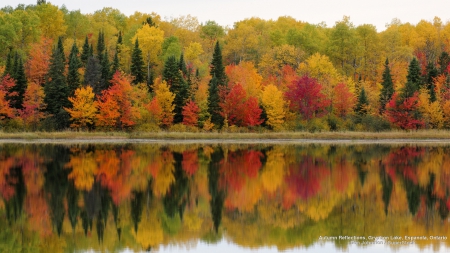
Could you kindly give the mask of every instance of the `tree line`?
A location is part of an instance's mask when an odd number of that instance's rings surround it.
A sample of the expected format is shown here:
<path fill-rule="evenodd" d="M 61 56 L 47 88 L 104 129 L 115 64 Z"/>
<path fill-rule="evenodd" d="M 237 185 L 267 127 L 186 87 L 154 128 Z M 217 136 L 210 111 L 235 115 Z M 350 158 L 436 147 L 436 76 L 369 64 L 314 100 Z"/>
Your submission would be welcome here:
<path fill-rule="evenodd" d="M 232 28 L 225 28 L 212 21 L 200 24 L 196 18 L 189 15 L 164 21 L 155 13 L 148 14 L 139 12 L 126 16 L 116 9 L 104 8 L 91 14 L 85 14 L 39 0 L 36 5 L 5 7 L 0 10 L 0 31 L 2 42 L 0 46 L 0 127 L 5 131 L 18 130 L 60 130 L 70 128 L 80 129 L 156 131 L 163 128 L 178 131 L 220 130 L 229 131 L 243 131 L 259 129 L 282 130 L 355 130 L 378 131 L 391 129 L 446 128 L 450 127 L 449 65 L 450 23 L 445 24 L 437 17 L 431 22 L 423 20 L 414 25 L 394 19 L 383 32 L 377 32 L 373 25 L 354 26 L 347 16 L 330 28 L 322 24 L 314 25 L 283 16 L 275 20 L 248 19 L 236 22 Z"/>

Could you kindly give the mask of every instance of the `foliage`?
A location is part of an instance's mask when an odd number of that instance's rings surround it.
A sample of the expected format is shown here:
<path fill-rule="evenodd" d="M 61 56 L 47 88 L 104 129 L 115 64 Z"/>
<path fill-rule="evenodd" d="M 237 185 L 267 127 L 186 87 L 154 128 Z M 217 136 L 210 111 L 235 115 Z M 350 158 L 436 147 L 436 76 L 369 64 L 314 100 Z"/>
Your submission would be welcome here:
<path fill-rule="evenodd" d="M 44 89 L 38 84 L 34 82 L 30 82 L 25 92 L 24 97 L 23 109 L 20 112 L 20 116 L 23 120 L 25 124 L 33 130 L 36 130 L 38 125 L 41 120 L 45 118 L 44 112 L 46 105 L 44 102 Z"/>
<path fill-rule="evenodd" d="M 183 117 L 183 124 L 189 126 L 197 126 L 198 124 L 198 113 L 200 112 L 200 108 L 198 107 L 196 103 L 191 100 L 186 103 L 186 104 L 183 108 L 183 113 L 182 111 Z"/>
<path fill-rule="evenodd" d="M 72 123 L 70 126 L 73 128 L 79 128 L 84 129 L 88 127 L 93 125 L 97 112 L 96 103 L 94 102 L 94 98 L 95 94 L 90 86 L 85 86 L 87 87 L 82 87 L 75 90 L 73 97 L 69 97 L 69 101 L 73 104 L 71 108 L 63 108 L 70 114 Z"/>
<path fill-rule="evenodd" d="M 286 108 L 286 103 L 284 100 L 283 93 L 274 85 L 270 84 L 264 88 L 261 99 L 263 107 L 267 115 L 267 119 L 266 124 L 273 128 L 274 130 L 278 130 L 282 129 L 285 120 Z"/>
<path fill-rule="evenodd" d="M 424 126 L 424 122 L 419 118 L 418 111 L 418 94 L 416 93 L 411 97 L 409 97 L 403 100 L 398 98 L 398 93 L 394 93 L 390 101 L 386 106 L 386 111 L 385 113 L 388 120 L 393 124 L 403 129 L 416 129 L 420 128 Z"/>

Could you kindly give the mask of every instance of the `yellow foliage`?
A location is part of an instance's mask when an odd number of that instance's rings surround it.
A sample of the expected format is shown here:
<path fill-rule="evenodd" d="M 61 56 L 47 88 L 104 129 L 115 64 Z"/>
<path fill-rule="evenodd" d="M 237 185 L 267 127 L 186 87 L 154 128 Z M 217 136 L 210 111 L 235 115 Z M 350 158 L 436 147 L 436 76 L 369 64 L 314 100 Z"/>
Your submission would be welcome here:
<path fill-rule="evenodd" d="M 185 59 L 189 62 L 193 63 L 195 67 L 199 67 L 201 64 L 201 60 L 200 62 L 199 56 L 204 53 L 204 51 L 201 44 L 197 42 L 191 42 L 188 46 L 184 48 L 184 53 Z"/>
<path fill-rule="evenodd" d="M 164 234 L 161 225 L 161 221 L 156 216 L 153 211 L 148 217 L 143 217 L 141 222 L 139 225 L 137 233 L 133 233 L 134 238 L 135 236 L 137 242 L 141 245 L 143 249 L 148 249 L 159 245 L 163 242 L 164 238 Z"/>
<path fill-rule="evenodd" d="M 257 72 L 252 62 L 248 62 L 242 61 L 237 66 L 231 65 L 227 66 L 225 71 L 226 71 L 230 84 L 234 85 L 235 84 L 240 83 L 246 92 L 247 97 L 259 97 L 261 92 L 261 85 L 262 77 Z"/>
<path fill-rule="evenodd" d="M 72 108 L 63 108 L 70 114 L 72 122 L 71 127 L 76 128 L 85 128 L 89 124 L 93 124 L 97 111 L 96 103 L 94 101 L 94 94 L 91 86 L 88 86 L 76 89 L 74 96 L 67 99 L 72 103 Z"/>
<path fill-rule="evenodd" d="M 429 99 L 430 99 L 430 95 L 429 94 L 428 89 L 424 88 L 420 90 L 419 97 L 419 109 L 422 114 L 422 116 L 425 121 L 427 127 L 430 128 L 442 128 L 444 121 L 444 115 L 441 109 L 440 103 L 437 101 L 431 103 Z"/>
<path fill-rule="evenodd" d="M 285 120 L 286 109 L 286 103 L 283 98 L 283 94 L 275 85 L 269 84 L 271 85 L 266 86 L 263 92 L 261 97 L 262 105 L 266 112 L 268 118 L 266 123 L 271 126 L 275 130 L 282 129 L 283 124 Z"/>
<path fill-rule="evenodd" d="M 173 117 L 174 115 L 173 111 L 175 107 L 173 103 L 175 96 L 169 89 L 168 84 L 164 81 L 163 81 L 157 85 L 155 90 L 156 96 L 155 96 L 158 102 L 161 109 L 161 125 L 165 127 L 167 127 L 171 125 L 173 121 Z"/>
<path fill-rule="evenodd" d="M 274 147 L 274 149 L 267 152 L 267 160 L 265 166 L 260 175 L 261 184 L 266 191 L 270 193 L 274 192 L 282 185 L 285 174 L 285 161 L 283 152 L 280 151 L 278 147 Z"/>
<path fill-rule="evenodd" d="M 139 45 L 143 52 L 144 59 L 148 64 L 157 62 L 158 57 L 162 50 L 162 44 L 164 40 L 164 31 L 154 26 L 150 27 L 147 23 L 142 28 L 138 29 L 135 35 L 132 40 L 132 44 L 137 38 L 139 42 Z"/>
<path fill-rule="evenodd" d="M 82 153 L 71 156 L 69 163 L 65 166 L 68 168 L 72 168 L 72 172 L 67 177 L 74 180 L 75 187 L 79 190 L 84 190 L 88 191 L 91 190 L 94 182 L 94 176 L 97 171 L 97 166 L 96 161 L 94 156 L 91 152 L 87 153 L 83 151 Z"/>

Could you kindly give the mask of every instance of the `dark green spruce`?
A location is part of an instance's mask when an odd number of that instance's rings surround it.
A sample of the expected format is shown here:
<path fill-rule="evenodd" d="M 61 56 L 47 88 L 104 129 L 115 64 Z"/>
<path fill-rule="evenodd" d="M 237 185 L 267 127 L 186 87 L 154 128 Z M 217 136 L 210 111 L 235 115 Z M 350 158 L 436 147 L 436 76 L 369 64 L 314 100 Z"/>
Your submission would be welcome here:
<path fill-rule="evenodd" d="M 227 79 L 223 63 L 221 51 L 219 43 L 220 42 L 216 42 L 210 69 L 210 74 L 212 78 L 209 83 L 208 107 L 208 111 L 211 116 L 211 121 L 215 126 L 219 127 L 223 125 L 224 119 L 220 114 L 220 110 L 219 101 L 220 103 L 219 93 L 220 87 L 227 87 Z"/>
<path fill-rule="evenodd" d="M 166 60 L 163 72 L 163 80 L 165 80 L 169 86 L 170 90 L 175 95 L 174 104 L 175 102 L 174 114 L 175 112 L 174 119 L 174 123 L 181 123 L 183 120 L 182 109 L 186 102 L 188 98 L 188 87 L 186 82 L 183 77 L 181 72 L 179 69 L 179 65 L 175 57 L 171 56 Z"/>
<path fill-rule="evenodd" d="M 403 89 L 401 95 L 403 99 L 405 99 L 413 96 L 415 92 L 417 92 L 419 89 L 422 82 L 422 80 L 420 72 L 420 66 L 418 60 L 415 58 L 413 58 L 410 63 L 409 65 L 407 77 L 407 81 L 404 88 Z"/>
<path fill-rule="evenodd" d="M 142 51 L 139 47 L 139 43 L 137 38 L 135 41 L 135 45 L 132 52 L 131 65 L 131 75 L 134 77 L 133 84 L 143 83 L 146 79 L 145 76 L 144 63 L 142 55 Z"/>
<path fill-rule="evenodd" d="M 389 63 L 388 59 L 386 59 L 385 64 L 385 68 L 382 77 L 383 81 L 382 82 L 382 87 L 380 95 L 380 113 L 384 112 L 386 104 L 389 102 L 394 92 L 394 87 L 391 74 L 390 73 Z"/>

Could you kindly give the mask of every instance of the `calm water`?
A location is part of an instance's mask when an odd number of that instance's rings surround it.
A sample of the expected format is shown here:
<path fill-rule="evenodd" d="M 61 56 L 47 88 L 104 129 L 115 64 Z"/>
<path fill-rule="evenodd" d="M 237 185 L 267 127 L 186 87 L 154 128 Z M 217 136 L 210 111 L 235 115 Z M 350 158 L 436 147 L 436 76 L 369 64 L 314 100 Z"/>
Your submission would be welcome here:
<path fill-rule="evenodd" d="M 354 252 L 405 251 L 412 252 L 435 251 L 448 252 L 450 247 L 449 211 L 450 205 L 450 146 L 380 145 L 166 145 L 153 144 L 117 145 L 0 144 L 0 252 L 139 252 L 148 250 L 164 252 L 247 252 L 306 251 L 315 252 L 348 251 Z"/>

